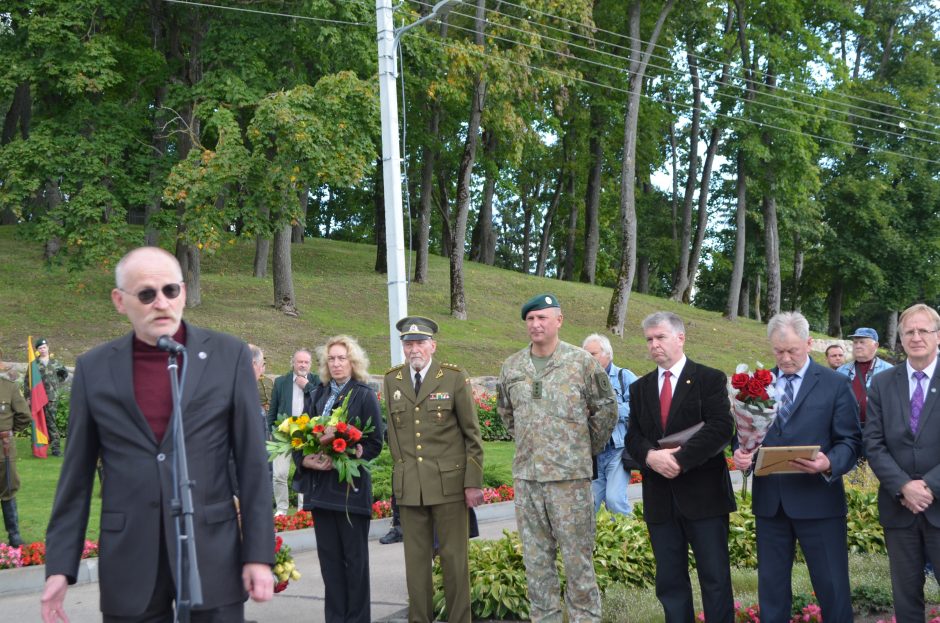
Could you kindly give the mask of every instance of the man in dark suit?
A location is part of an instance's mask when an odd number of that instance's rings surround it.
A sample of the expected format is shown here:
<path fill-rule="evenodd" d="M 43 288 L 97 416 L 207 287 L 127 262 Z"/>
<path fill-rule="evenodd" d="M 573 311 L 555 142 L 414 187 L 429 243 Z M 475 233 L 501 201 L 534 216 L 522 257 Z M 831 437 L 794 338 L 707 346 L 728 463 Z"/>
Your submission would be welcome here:
<path fill-rule="evenodd" d="M 868 422 L 865 428 L 865 442 L 870 466 L 880 481 L 878 504 L 889 556 L 896 619 L 898 623 L 923 622 L 925 618 L 924 587 L 925 550 L 933 562 L 940 561 L 940 505 L 935 503 L 940 490 L 940 407 L 937 397 L 939 384 L 936 373 L 940 316 L 933 308 L 919 303 L 903 311 L 899 321 L 902 345 L 909 359 L 872 379 L 868 401 Z"/>
<path fill-rule="evenodd" d="M 103 467 L 99 552 L 100 605 L 105 622 L 129 621 L 172 622 L 178 549 L 174 529 L 176 518 L 170 503 L 178 490 L 173 475 L 172 403 L 166 353 L 155 347 L 160 336 L 169 335 L 189 350 L 180 380 L 182 416 L 194 505 L 194 535 L 203 593 L 203 603 L 192 612 L 192 621 L 243 621 L 246 597 L 265 602 L 273 595 L 274 534 L 270 503 L 271 492 L 263 441 L 258 425 L 258 397 L 248 345 L 230 336 L 201 329 L 181 321 L 187 293 L 176 258 L 160 248 L 142 247 L 127 254 L 115 267 L 116 285 L 110 296 L 118 312 L 128 317 L 134 332 L 95 348 L 78 358 L 71 394 L 69 440 L 46 538 L 46 583 L 42 598 L 42 619 L 48 623 L 67 619 L 62 608 L 68 585 L 76 582 L 99 456 Z M 242 494 L 240 509 L 241 527 L 228 468 L 231 455 Z"/>
<path fill-rule="evenodd" d="M 694 620 L 691 584 L 688 572 L 688 550 L 691 545 L 696 561 L 706 621 L 728 623 L 735 620 L 728 548 L 729 515 L 736 507 L 723 450 L 731 441 L 733 427 L 725 374 L 692 361 L 684 355 L 685 330 L 683 321 L 674 313 L 658 312 L 647 317 L 642 324 L 650 356 L 659 367 L 630 385 L 630 414 L 627 444 L 629 453 L 643 468 L 643 512 L 657 564 L 656 589 L 667 623 L 687 623 Z M 699 424 L 703 426 L 677 447 L 660 448 L 658 440 Z"/>
<path fill-rule="evenodd" d="M 861 437 L 857 405 L 847 377 L 816 363 L 809 357 L 812 341 L 807 320 L 797 312 L 777 314 L 768 322 L 768 335 L 776 361 L 778 414 L 763 443 L 765 447 L 816 445 L 821 447 L 814 460 L 800 459 L 790 462 L 790 467 L 797 472 L 768 475 L 754 478 L 752 506 L 756 518 L 759 602 L 762 622 L 774 623 L 790 621 L 792 601 L 791 576 L 797 539 L 800 544 L 825 621 L 835 623 L 851 622 L 853 618 L 848 571 L 846 504 L 842 476 L 855 466 L 860 451 Z M 752 465 L 754 455 L 739 448 L 734 455 L 736 466 L 743 471 Z"/>
<path fill-rule="evenodd" d="M 285 416 L 298 416 L 302 414 L 304 406 L 319 383 L 319 376 L 310 372 L 312 365 L 312 354 L 307 349 L 297 349 L 291 359 L 292 371 L 276 378 L 272 392 L 267 419 L 269 430 L 278 426 Z M 275 515 L 286 515 L 289 507 L 289 494 L 288 483 L 291 460 L 289 453 L 277 457 L 272 461 L 273 486 L 275 501 Z M 303 509 L 303 495 L 298 493 L 297 509 Z"/>
<path fill-rule="evenodd" d="M 392 479 L 393 491 L 400 509 L 404 541 L 406 579 L 409 601 L 409 622 L 428 623 L 434 620 L 432 574 L 433 546 L 435 530 L 437 534 L 449 622 L 470 623 L 471 615 L 468 550 L 469 524 L 468 509 L 482 503 L 483 456 L 481 435 L 469 377 L 465 371 L 455 365 L 434 360 L 436 323 L 428 318 L 412 315 L 397 322 L 407 363 L 390 369 L 384 376 L 384 393 L 388 406 L 388 446 L 394 462 Z"/>

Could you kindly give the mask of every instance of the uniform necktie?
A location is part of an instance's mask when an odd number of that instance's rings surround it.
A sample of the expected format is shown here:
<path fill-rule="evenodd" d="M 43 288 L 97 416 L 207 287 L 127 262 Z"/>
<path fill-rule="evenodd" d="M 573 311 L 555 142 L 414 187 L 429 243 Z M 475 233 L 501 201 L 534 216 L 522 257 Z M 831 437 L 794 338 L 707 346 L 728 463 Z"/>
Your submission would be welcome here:
<path fill-rule="evenodd" d="M 665 433 L 672 397 L 672 390 L 670 378 L 672 373 L 668 370 L 663 373 L 663 383 L 660 395 L 660 405 L 662 429 Z"/>
<path fill-rule="evenodd" d="M 421 376 L 420 372 L 419 372 L 415 374 L 415 381 L 414 385 L 415 393 L 416 397 L 419 392 L 421 387 Z"/>
<path fill-rule="evenodd" d="M 912 432 L 916 435 L 918 431 L 920 415 L 924 405 L 925 397 L 923 387 L 921 383 L 928 376 L 922 371 L 915 371 L 913 375 L 916 381 L 916 386 L 912 396 L 910 404 L 911 412 L 910 424 Z"/>
<path fill-rule="evenodd" d="M 781 399 L 781 405 L 778 411 L 777 419 L 779 420 L 779 426 L 781 430 L 785 427 L 791 415 L 794 401 L 794 391 L 793 380 L 799 377 L 795 374 L 784 374 L 785 384 L 784 394 Z"/>

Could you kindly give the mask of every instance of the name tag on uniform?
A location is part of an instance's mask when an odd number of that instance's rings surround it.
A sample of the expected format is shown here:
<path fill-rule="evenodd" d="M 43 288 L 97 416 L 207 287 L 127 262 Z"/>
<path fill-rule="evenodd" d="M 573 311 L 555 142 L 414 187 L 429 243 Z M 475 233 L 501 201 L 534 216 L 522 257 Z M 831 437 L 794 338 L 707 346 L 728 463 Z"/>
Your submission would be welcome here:
<path fill-rule="evenodd" d="M 429 395 L 429 400 L 449 400 L 451 397 L 449 393 L 443 392 L 441 393 L 433 393 Z"/>

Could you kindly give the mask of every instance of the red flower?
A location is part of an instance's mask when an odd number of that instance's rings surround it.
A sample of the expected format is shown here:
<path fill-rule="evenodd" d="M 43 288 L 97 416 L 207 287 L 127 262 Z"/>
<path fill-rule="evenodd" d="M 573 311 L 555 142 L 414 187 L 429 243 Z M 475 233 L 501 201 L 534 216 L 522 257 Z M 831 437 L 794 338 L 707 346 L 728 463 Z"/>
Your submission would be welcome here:
<path fill-rule="evenodd" d="M 282 537 L 276 535 L 275 553 L 279 552 L 282 546 L 283 542 L 283 541 Z"/>
<path fill-rule="evenodd" d="M 285 582 L 280 582 L 275 585 L 274 590 L 275 593 L 279 593 L 283 591 L 287 588 L 288 584 L 288 581 L 283 581 Z"/>
<path fill-rule="evenodd" d="M 335 438 L 332 443 L 332 449 L 336 452 L 341 453 L 346 450 L 347 444 L 345 440 L 341 438 Z"/>
<path fill-rule="evenodd" d="M 359 441 L 361 439 L 362 435 L 361 431 L 353 426 L 349 426 L 347 434 L 349 441 L 354 443 Z"/>
<path fill-rule="evenodd" d="M 749 379 L 748 373 L 739 373 L 733 375 L 731 379 L 731 386 L 736 389 L 740 390 L 744 388 L 748 383 Z"/>
<path fill-rule="evenodd" d="M 754 397 L 761 397 L 762 394 L 766 394 L 765 389 L 766 385 L 760 380 L 756 378 L 752 378 L 748 381 L 746 389 L 746 393 Z"/>
<path fill-rule="evenodd" d="M 346 422 L 341 422 L 336 423 L 336 431 L 339 433 L 343 433 L 347 431 L 348 426 Z"/>
<path fill-rule="evenodd" d="M 491 425 L 491 420 L 485 420 L 484 424 L 486 425 L 484 426 L 490 427 Z"/>
<path fill-rule="evenodd" d="M 324 432 L 325 428 L 322 424 L 317 424 L 313 426 L 312 432 L 315 434 L 319 434 Z"/>
<path fill-rule="evenodd" d="M 753 377 L 763 383 L 765 387 L 771 383 L 773 379 L 772 374 L 769 370 L 763 369 L 759 369 L 754 372 Z"/>

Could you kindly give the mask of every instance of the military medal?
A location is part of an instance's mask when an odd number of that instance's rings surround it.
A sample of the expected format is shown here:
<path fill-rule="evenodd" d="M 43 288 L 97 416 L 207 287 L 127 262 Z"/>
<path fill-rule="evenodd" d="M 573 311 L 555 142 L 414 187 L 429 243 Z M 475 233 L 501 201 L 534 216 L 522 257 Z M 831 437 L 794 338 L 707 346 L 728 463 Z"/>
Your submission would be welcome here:
<path fill-rule="evenodd" d="M 396 390 L 393 395 L 394 400 L 398 401 L 401 397 L 401 393 L 400 390 Z"/>

